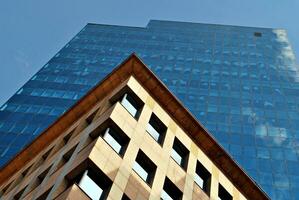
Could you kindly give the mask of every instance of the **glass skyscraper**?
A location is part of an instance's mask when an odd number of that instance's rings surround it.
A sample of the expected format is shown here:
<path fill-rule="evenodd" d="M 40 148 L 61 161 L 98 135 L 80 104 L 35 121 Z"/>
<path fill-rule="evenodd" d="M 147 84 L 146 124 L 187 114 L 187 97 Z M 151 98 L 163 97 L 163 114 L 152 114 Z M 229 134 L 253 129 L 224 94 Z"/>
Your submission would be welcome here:
<path fill-rule="evenodd" d="M 37 136 L 114 68 L 118 64 L 135 51 L 138 55 L 183 103 L 257 183 L 274 199 L 299 199 L 299 69 L 293 52 L 286 36 L 286 31 L 282 29 L 260 28 L 192 23 L 151 20 L 145 28 L 94 24 L 88 24 L 68 43 L 37 73 L 0 108 L 0 162 L 2 166 L 27 144 Z"/>

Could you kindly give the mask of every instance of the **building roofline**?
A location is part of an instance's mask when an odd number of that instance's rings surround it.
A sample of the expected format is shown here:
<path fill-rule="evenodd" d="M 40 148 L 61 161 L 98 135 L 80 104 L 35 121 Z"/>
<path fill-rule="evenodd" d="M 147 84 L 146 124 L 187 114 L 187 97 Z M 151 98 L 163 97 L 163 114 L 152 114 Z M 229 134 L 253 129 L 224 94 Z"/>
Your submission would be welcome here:
<path fill-rule="evenodd" d="M 86 26 L 91 25 L 97 26 L 101 26 L 116 27 L 131 28 L 143 29 L 147 29 L 147 27 L 132 26 L 122 25 L 114 25 L 102 23 L 101 24 L 99 23 L 94 23 L 90 22 L 86 24 Z"/>
<path fill-rule="evenodd" d="M 168 89 L 164 84 L 138 57 L 134 52 L 124 61 L 119 65 L 108 75 L 94 87 L 83 97 L 77 102 L 66 112 L 61 116 L 50 126 L 12 159 L 1 168 L 0 173 L 0 185 L 15 173 L 20 170 L 23 166 L 29 162 L 48 145 L 52 142 L 95 105 L 99 101 L 109 94 L 112 90 L 132 76 L 147 90 L 160 105 L 190 137 L 209 158 L 225 175 L 244 196 L 249 199 L 270 199 L 265 193 L 242 169 L 205 128 L 183 105 Z"/>
<path fill-rule="evenodd" d="M 228 24 L 208 23 L 191 22 L 181 21 L 166 20 L 162 20 L 152 19 L 148 22 L 148 25 L 151 21 L 155 22 L 154 21 L 160 22 L 171 23 L 180 23 L 184 24 L 185 23 L 190 24 L 194 24 L 194 25 L 198 24 L 205 25 L 210 25 L 219 26 L 230 27 L 243 28 L 258 29 L 275 30 L 283 30 L 287 31 L 286 30 L 285 28 L 280 28 L 276 27 L 276 28 L 265 27 L 261 27 L 257 26 L 258 27 L 252 26 L 235 25 Z"/>
<path fill-rule="evenodd" d="M 268 31 L 277 30 L 281 30 L 288 31 L 284 28 L 277 27 L 273 28 L 269 27 L 264 27 L 256 26 L 258 27 L 252 26 L 234 25 L 230 24 L 212 23 L 191 22 L 181 21 L 165 20 L 151 19 L 150 19 L 147 24 L 147 25 L 143 27 L 141 26 L 134 26 L 120 25 L 118 24 L 114 25 L 102 23 L 90 22 L 86 24 L 86 26 L 89 25 L 102 26 L 119 27 L 134 28 L 143 29 L 147 29 L 149 24 L 152 22 L 172 23 L 186 24 L 201 25 L 209 25 L 225 27 L 231 27 L 249 29 L 263 29 Z"/>

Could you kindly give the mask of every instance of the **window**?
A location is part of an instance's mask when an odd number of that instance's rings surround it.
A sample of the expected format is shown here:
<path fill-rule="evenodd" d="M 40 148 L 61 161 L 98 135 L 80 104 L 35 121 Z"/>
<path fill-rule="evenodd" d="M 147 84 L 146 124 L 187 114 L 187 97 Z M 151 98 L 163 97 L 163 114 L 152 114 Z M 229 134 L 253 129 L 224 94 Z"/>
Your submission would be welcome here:
<path fill-rule="evenodd" d="M 115 151 L 120 155 L 123 156 L 126 148 L 129 142 L 129 139 L 127 135 L 121 131 L 118 127 L 114 126 L 109 126 L 111 127 L 107 128 L 102 137 L 113 149 Z"/>
<path fill-rule="evenodd" d="M 132 116 L 136 119 L 138 119 L 139 116 L 141 111 L 144 104 L 136 94 L 129 89 L 127 88 L 124 90 L 128 90 L 130 91 L 126 92 L 121 96 L 120 101 L 120 102 Z"/>
<path fill-rule="evenodd" d="M 218 196 L 218 200 L 230 200 L 234 199 L 232 197 L 226 189 L 220 184 L 219 183 Z"/>
<path fill-rule="evenodd" d="M 99 170 L 93 170 L 89 167 L 83 174 L 78 182 L 78 186 L 93 200 L 101 200 L 106 199 L 112 184 L 112 182 L 104 173 Z"/>
<path fill-rule="evenodd" d="M 65 136 L 63 138 L 63 143 L 66 144 L 67 144 L 71 137 L 74 131 L 75 130 L 72 131 Z"/>
<path fill-rule="evenodd" d="M 44 154 L 42 156 L 43 161 L 47 159 L 49 155 L 53 148 L 50 149 Z"/>
<path fill-rule="evenodd" d="M 41 184 L 47 175 L 51 168 L 51 166 L 49 167 L 45 170 L 37 177 L 39 185 L 40 184 Z"/>
<path fill-rule="evenodd" d="M 91 124 L 95 117 L 98 111 L 98 109 L 91 114 L 91 115 L 86 118 L 86 120 L 87 124 Z"/>
<path fill-rule="evenodd" d="M 152 114 L 150 118 L 150 120 L 147 126 L 147 131 L 158 143 L 162 145 L 164 140 L 167 129 L 167 128 L 159 118 L 154 114 Z"/>
<path fill-rule="evenodd" d="M 7 192 L 13 181 L 12 181 L 4 187 L 0 192 L 0 198 L 1 196 L 1 195 L 5 194 Z"/>
<path fill-rule="evenodd" d="M 209 195 L 210 194 L 211 176 L 211 175 L 207 169 L 198 161 L 197 160 L 196 171 L 195 178 L 195 182 L 205 193 Z"/>
<path fill-rule="evenodd" d="M 51 190 L 53 187 L 53 186 L 45 192 L 40 196 L 37 198 L 35 199 L 38 200 L 45 200 L 51 191 Z"/>
<path fill-rule="evenodd" d="M 254 36 L 257 37 L 261 37 L 262 35 L 262 33 L 260 32 L 254 32 Z"/>
<path fill-rule="evenodd" d="M 133 169 L 143 180 L 151 186 L 155 175 L 156 169 L 157 168 L 155 164 L 141 151 L 139 150 L 134 164 Z"/>
<path fill-rule="evenodd" d="M 29 193 L 37 188 L 43 181 L 47 175 L 50 170 L 52 166 L 52 165 L 45 170 L 38 176 L 37 177 L 31 185 L 28 191 L 28 193 Z"/>
<path fill-rule="evenodd" d="M 181 191 L 176 187 L 174 183 L 172 183 L 166 176 L 164 183 L 163 189 L 161 193 L 161 199 L 164 200 L 170 200 L 175 199 L 177 200 L 182 199 L 182 195 L 183 195 Z"/>
<path fill-rule="evenodd" d="M 32 166 L 31 164 L 27 169 L 24 170 L 18 178 L 14 180 L 12 184 L 11 183 L 6 187 L 3 189 L 6 193 L 6 191 L 8 192 L 19 185 L 23 180 L 26 175 L 28 175 Z M 21 197 L 22 193 L 21 195 L 20 192 L 14 196 L 18 197 L 17 199 Z M 20 195 L 19 197 L 17 196 Z M 10 186 L 11 184 L 11 188 Z"/>
<path fill-rule="evenodd" d="M 77 146 L 76 144 L 74 147 L 73 147 L 69 150 L 63 155 L 61 160 L 60 161 L 57 165 L 55 170 L 54 170 L 52 174 L 54 173 L 61 168 L 64 164 L 68 162 L 75 151 Z"/>
<path fill-rule="evenodd" d="M 187 164 L 188 160 L 189 152 L 185 146 L 176 138 L 175 138 L 171 154 L 171 156 L 185 171 L 187 168 Z"/>
<path fill-rule="evenodd" d="M 26 186 L 20 191 L 16 194 L 15 193 L 14 200 L 17 200 L 21 198 L 21 197 L 28 185 Z"/>
<path fill-rule="evenodd" d="M 124 193 L 121 200 L 132 200 L 125 194 Z"/>

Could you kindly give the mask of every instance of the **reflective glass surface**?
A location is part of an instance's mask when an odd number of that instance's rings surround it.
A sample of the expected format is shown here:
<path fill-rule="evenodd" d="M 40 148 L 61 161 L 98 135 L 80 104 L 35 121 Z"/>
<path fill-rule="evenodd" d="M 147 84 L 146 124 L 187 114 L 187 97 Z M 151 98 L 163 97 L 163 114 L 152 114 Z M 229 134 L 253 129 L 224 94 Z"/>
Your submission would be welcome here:
<path fill-rule="evenodd" d="M 88 24 L 69 42 L 36 74 L 0 108 L 0 165 L 4 164 L 72 105 L 93 86 L 109 73 L 118 64 L 134 51 L 183 103 L 258 184 L 274 199 L 299 199 L 299 193 L 299 159 L 299 70 L 285 30 L 281 29 L 258 28 L 192 23 L 175 22 L 151 20 L 145 28 L 134 27 Z"/>
<path fill-rule="evenodd" d="M 109 131 L 111 130 L 108 128 L 105 133 L 103 137 L 104 140 L 118 153 L 122 152 L 121 151 L 121 147 L 122 148 L 121 144 L 118 143 L 115 138 L 111 135 Z"/>
<path fill-rule="evenodd" d="M 99 200 L 101 198 L 103 191 L 103 189 L 88 176 L 87 173 L 85 173 L 80 181 L 79 186 L 92 200 Z"/>
<path fill-rule="evenodd" d="M 171 152 L 171 156 L 180 166 L 183 165 L 183 160 L 180 154 L 178 153 L 177 152 L 175 149 L 172 149 Z"/>
<path fill-rule="evenodd" d="M 138 111 L 136 107 L 130 102 L 130 98 L 126 93 L 121 101 L 121 103 L 133 117 L 136 117 L 137 111 Z"/>
<path fill-rule="evenodd" d="M 148 178 L 148 173 L 143 167 L 139 165 L 139 163 L 135 161 L 134 165 L 133 166 L 133 170 L 146 182 Z"/>
<path fill-rule="evenodd" d="M 159 141 L 160 133 L 149 123 L 148 122 L 147 127 L 146 129 L 149 134 L 157 141 Z"/>

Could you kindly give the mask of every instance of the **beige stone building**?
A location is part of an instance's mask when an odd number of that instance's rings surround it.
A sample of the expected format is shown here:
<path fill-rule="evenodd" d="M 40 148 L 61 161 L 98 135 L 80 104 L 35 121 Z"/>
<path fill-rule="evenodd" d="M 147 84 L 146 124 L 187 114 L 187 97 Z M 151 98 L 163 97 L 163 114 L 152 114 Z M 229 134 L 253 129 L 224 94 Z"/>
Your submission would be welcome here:
<path fill-rule="evenodd" d="M 266 195 L 255 183 L 233 160 L 208 132 L 152 72 L 133 54 L 45 131 L 0 170 L 0 199 L 83 199 L 111 199 L 115 200 L 138 199 L 209 199 L 218 200 L 269 199 Z"/>

